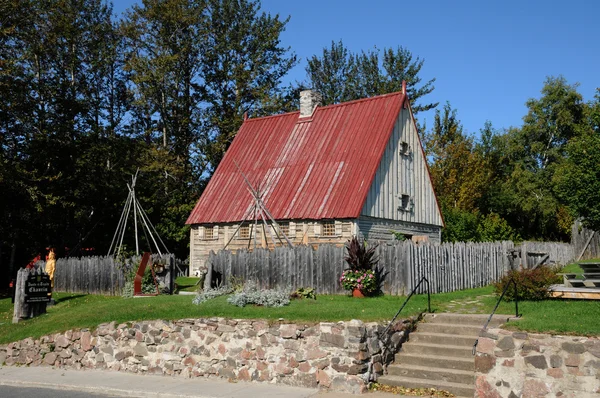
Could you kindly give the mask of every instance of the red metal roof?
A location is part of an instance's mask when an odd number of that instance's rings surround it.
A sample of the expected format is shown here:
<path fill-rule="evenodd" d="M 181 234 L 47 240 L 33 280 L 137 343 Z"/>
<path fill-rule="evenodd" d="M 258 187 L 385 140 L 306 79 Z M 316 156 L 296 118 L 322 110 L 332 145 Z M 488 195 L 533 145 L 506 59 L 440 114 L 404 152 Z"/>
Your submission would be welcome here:
<path fill-rule="evenodd" d="M 186 223 L 191 224 L 229 222 L 240 222 L 253 205 L 253 198 L 235 164 L 237 163 L 252 185 L 264 191 L 262 198 L 267 208 L 275 219 L 314 219 L 357 218 L 360 214 L 370 187 L 406 96 L 400 92 L 324 107 L 318 107 L 310 118 L 299 118 L 299 112 L 245 120 Z"/>

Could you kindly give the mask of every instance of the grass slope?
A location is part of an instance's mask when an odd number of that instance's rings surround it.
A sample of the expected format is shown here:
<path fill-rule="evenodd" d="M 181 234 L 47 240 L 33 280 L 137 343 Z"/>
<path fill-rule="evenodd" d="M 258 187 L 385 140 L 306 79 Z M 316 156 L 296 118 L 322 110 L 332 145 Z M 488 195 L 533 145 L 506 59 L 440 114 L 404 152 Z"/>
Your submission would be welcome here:
<path fill-rule="evenodd" d="M 192 296 L 164 296 L 128 299 L 108 296 L 59 294 L 54 295 L 58 304 L 48 308 L 48 314 L 16 324 L 11 324 L 13 308 L 9 298 L 0 300 L 0 343 L 5 343 L 29 337 L 37 338 L 43 335 L 75 328 L 93 328 L 101 323 L 115 321 L 119 323 L 130 321 L 160 319 L 171 320 L 202 317 L 255 318 L 313 323 L 314 322 L 359 319 L 366 321 L 390 321 L 405 300 L 403 296 L 387 296 L 359 299 L 336 295 L 319 295 L 317 300 L 295 300 L 288 306 L 281 308 L 270 308 L 249 306 L 241 308 L 228 304 L 225 296 L 197 305 L 192 304 Z M 522 320 L 509 324 L 510 328 L 539 332 L 584 335 L 600 335 L 600 301 L 547 300 L 539 302 L 519 302 L 519 312 L 524 315 Z M 483 304 L 471 308 L 480 313 L 491 313 L 497 301 L 493 294 L 493 287 L 488 287 L 430 296 L 433 312 L 441 312 L 457 310 L 451 303 L 462 302 L 461 309 L 470 309 L 470 304 L 475 300 Z M 400 316 L 414 315 L 427 310 L 427 295 L 414 295 Z M 497 313 L 514 314 L 514 303 L 501 302 Z"/>

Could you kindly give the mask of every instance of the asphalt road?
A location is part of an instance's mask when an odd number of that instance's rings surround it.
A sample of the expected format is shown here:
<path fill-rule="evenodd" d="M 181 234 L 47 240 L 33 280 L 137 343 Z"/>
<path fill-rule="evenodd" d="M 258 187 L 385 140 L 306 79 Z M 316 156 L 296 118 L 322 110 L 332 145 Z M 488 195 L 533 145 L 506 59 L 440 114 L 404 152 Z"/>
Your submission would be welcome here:
<path fill-rule="evenodd" d="M 20 398 L 84 398 L 95 397 L 99 398 L 114 397 L 114 394 L 110 395 L 98 394 L 87 392 L 74 391 L 45 388 L 19 387 L 0 385 L 0 397 L 5 398 L 13 398 L 11 397 Z"/>

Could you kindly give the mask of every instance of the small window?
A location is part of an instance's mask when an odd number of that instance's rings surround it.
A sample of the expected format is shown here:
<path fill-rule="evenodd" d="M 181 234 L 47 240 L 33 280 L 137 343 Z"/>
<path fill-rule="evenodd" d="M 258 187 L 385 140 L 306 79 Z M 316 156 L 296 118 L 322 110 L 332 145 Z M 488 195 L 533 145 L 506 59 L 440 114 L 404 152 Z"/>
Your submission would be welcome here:
<path fill-rule="evenodd" d="M 200 226 L 198 229 L 198 235 L 200 240 L 213 240 L 218 239 L 218 226 L 213 226 L 209 225 L 207 226 Z"/>
<path fill-rule="evenodd" d="M 278 235 L 284 235 L 287 237 L 291 236 L 290 235 L 290 227 L 288 222 L 278 222 L 279 229 L 278 230 Z"/>
<path fill-rule="evenodd" d="M 241 239 L 249 239 L 250 237 L 250 226 L 248 225 L 244 225 L 242 226 L 241 226 L 238 233 L 238 237 Z"/>
<path fill-rule="evenodd" d="M 403 141 L 401 142 L 400 143 L 400 147 L 399 151 L 400 155 L 409 155 L 411 154 L 411 150 L 409 145 L 407 142 Z"/>
<path fill-rule="evenodd" d="M 403 194 L 399 196 L 400 202 L 398 210 L 401 211 L 412 211 L 413 206 L 414 204 L 413 200 L 410 196 L 406 194 Z"/>
<path fill-rule="evenodd" d="M 322 236 L 336 236 L 336 226 L 335 221 L 323 221 L 322 224 Z"/>

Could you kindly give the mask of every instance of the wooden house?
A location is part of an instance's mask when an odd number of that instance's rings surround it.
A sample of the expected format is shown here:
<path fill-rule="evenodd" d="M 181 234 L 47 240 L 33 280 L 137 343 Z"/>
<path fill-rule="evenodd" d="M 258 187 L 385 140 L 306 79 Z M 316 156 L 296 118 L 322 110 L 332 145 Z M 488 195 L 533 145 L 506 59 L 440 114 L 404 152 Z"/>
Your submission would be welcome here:
<path fill-rule="evenodd" d="M 271 237 L 281 230 L 293 244 L 343 244 L 354 235 L 361 236 L 370 241 L 394 240 L 395 232 L 415 241 L 440 242 L 443 220 L 433 188 L 405 86 L 400 92 L 328 106 L 319 107 L 320 95 L 310 90 L 301 92 L 300 111 L 245 120 L 187 221 L 191 225 L 190 264 L 191 274 L 202 268 L 211 250 L 248 248 L 274 246 Z M 259 190 L 262 202 L 278 226 L 262 213 L 252 214 L 256 199 L 245 182 L 244 175 L 252 186 Z"/>

